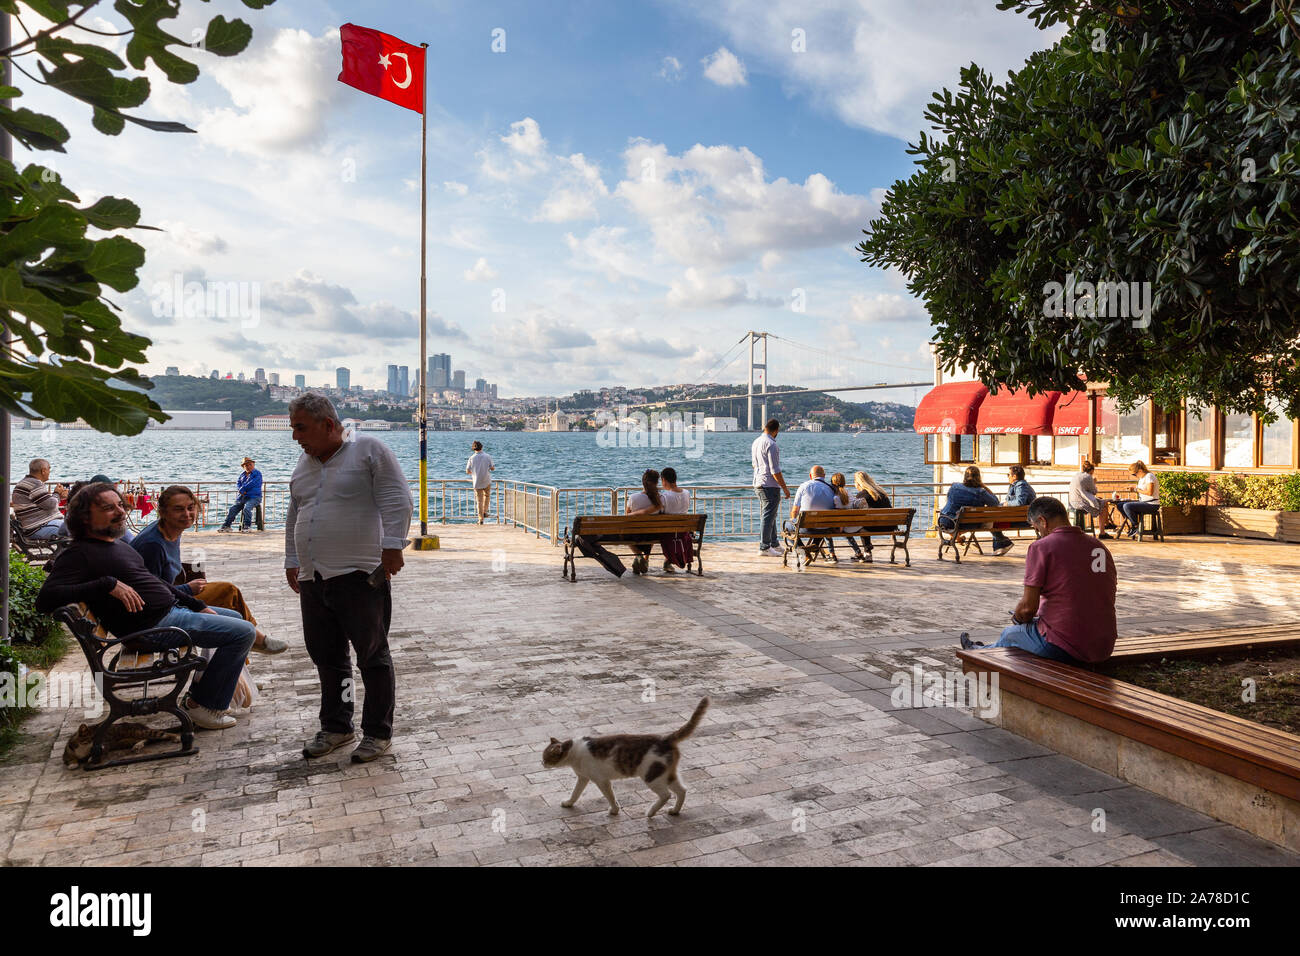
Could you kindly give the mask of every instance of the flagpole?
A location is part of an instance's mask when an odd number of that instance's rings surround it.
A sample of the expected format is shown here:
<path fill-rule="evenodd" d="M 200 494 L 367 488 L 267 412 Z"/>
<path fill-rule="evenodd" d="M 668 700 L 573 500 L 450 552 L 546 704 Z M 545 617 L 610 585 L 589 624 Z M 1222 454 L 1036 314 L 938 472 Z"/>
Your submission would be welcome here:
<path fill-rule="evenodd" d="M 420 348 L 418 412 L 419 434 L 419 500 L 420 538 L 415 547 L 421 550 L 436 545 L 428 539 L 427 442 L 427 198 L 427 53 L 422 59 L 421 110 L 421 160 L 420 183 L 421 206 L 420 265 Z M 427 52 L 428 43 L 420 43 L 421 47 Z"/>

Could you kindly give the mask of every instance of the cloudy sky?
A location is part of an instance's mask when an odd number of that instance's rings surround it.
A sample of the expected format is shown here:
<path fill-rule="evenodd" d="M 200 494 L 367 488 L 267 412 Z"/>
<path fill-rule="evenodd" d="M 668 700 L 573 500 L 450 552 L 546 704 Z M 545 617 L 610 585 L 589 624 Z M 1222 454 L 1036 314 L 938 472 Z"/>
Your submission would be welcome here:
<path fill-rule="evenodd" d="M 928 378 L 927 318 L 897 276 L 864 267 L 853 250 L 888 185 L 912 170 L 904 148 L 921 128 L 924 103 L 972 60 L 1001 76 L 1051 39 L 988 0 L 634 0 L 565 3 L 281 0 L 261 12 L 216 0 L 195 4 L 170 29 L 182 38 L 211 15 L 243 16 L 254 28 L 253 45 L 234 60 L 196 54 L 203 76 L 191 86 L 173 86 L 151 68 L 154 93 L 142 114 L 186 122 L 198 135 L 160 134 L 133 127 L 117 138 L 97 134 L 80 104 L 26 93 L 22 106 L 53 108 L 73 132 L 70 154 L 51 163 L 84 199 L 107 194 L 130 196 L 162 232 L 136 235 L 150 250 L 139 290 L 118 298 L 130 328 L 154 338 L 147 372 L 272 371 L 332 382 L 335 365 L 349 366 L 354 384 L 384 387 L 387 363 L 418 365 L 419 265 L 419 115 L 340 84 L 339 24 L 350 22 L 428 44 L 429 352 L 448 352 L 469 378 L 498 382 L 503 395 L 558 394 L 585 387 L 699 381 L 748 329 L 766 330 L 808 349 L 773 345 L 771 382 L 865 382 Z M 178 281 L 244 284 L 257 314 L 173 308 L 167 294 Z M 743 380 L 742 365 L 709 379 Z M 90 26 L 121 29 L 111 16 Z"/>

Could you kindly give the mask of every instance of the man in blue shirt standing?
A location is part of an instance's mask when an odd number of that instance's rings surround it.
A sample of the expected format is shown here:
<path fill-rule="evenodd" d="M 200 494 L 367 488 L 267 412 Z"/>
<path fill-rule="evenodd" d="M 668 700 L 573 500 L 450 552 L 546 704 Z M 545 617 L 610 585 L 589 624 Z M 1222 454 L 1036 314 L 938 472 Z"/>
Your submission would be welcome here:
<path fill-rule="evenodd" d="M 224 523 L 217 531 L 224 533 L 232 532 L 232 525 L 236 515 L 242 511 L 240 531 L 245 532 L 249 530 L 254 508 L 261 503 L 263 493 L 262 488 L 263 482 L 261 472 L 255 468 L 255 460 L 246 456 L 242 461 L 243 472 L 237 481 L 237 499 L 230 509 Z"/>
<path fill-rule="evenodd" d="M 826 481 L 824 467 L 815 466 L 810 469 L 809 480 L 800 485 L 793 496 L 790 518 L 784 525 L 785 530 L 793 533 L 796 527 L 798 515 L 803 511 L 834 510 L 837 496 L 833 487 Z M 807 564 L 812 562 L 822 543 L 822 538 L 814 538 L 807 545 Z"/>

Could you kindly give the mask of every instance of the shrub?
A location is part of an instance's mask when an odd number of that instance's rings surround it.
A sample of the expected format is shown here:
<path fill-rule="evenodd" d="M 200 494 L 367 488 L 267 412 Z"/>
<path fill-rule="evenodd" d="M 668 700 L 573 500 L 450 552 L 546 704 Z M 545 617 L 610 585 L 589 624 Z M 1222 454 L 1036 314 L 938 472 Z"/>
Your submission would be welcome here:
<path fill-rule="evenodd" d="M 1170 472 L 1160 476 L 1160 500 L 1162 505 L 1181 508 L 1184 513 L 1189 513 L 1192 506 L 1203 504 L 1210 487 L 1209 477 L 1205 473 L 1187 472 Z"/>
<path fill-rule="evenodd" d="M 1215 488 L 1217 502 L 1222 505 L 1267 510 L 1300 510 L 1300 474 L 1294 473 L 1289 475 L 1276 476 L 1268 475 L 1244 475 L 1236 474 L 1224 476 L 1217 480 Z"/>
<path fill-rule="evenodd" d="M 35 608 L 36 597 L 45 579 L 45 573 L 42 569 L 29 565 L 18 553 L 11 551 L 9 557 L 10 591 L 10 638 L 13 643 L 43 644 L 61 632 L 59 625 L 51 616 L 38 613 Z"/>

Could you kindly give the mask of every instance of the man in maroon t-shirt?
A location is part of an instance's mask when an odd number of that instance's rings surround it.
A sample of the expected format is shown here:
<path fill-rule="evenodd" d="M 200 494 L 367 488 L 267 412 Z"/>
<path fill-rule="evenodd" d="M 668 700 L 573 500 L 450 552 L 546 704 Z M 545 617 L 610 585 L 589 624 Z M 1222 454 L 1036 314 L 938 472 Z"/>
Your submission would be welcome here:
<path fill-rule="evenodd" d="M 1040 496 L 1030 504 L 1027 517 L 1041 538 L 1030 545 L 1026 557 L 1023 595 L 1012 616 L 1015 623 L 1005 629 L 993 647 L 1016 647 L 1047 658 L 1068 663 L 1099 663 L 1111 657 L 1117 636 L 1115 609 L 1117 574 L 1111 554 L 1103 544 L 1069 523 L 1067 508 L 1057 499 Z M 964 648 L 982 646 L 963 633 L 960 640 Z"/>

